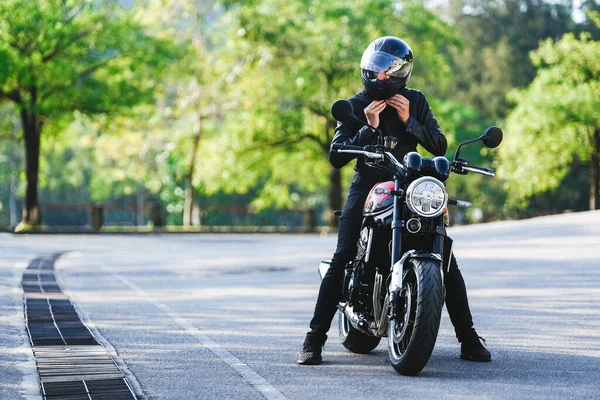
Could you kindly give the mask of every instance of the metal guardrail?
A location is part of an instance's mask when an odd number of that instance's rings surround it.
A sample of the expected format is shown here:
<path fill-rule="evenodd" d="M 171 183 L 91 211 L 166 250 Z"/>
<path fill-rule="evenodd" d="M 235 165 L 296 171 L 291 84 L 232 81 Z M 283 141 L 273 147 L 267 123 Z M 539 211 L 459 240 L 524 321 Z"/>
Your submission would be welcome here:
<path fill-rule="evenodd" d="M 196 224 L 192 226 L 167 225 L 167 212 L 156 202 L 143 204 L 127 204 L 111 203 L 95 204 L 91 203 L 61 204 L 50 204 L 46 203 L 40 205 L 43 227 L 41 232 L 85 232 L 89 231 L 102 232 L 144 232 L 160 230 L 164 232 L 274 232 L 320 232 L 327 229 L 318 225 L 317 210 L 306 208 L 273 211 L 271 215 L 265 216 L 253 210 L 247 205 L 209 205 L 197 210 Z"/>

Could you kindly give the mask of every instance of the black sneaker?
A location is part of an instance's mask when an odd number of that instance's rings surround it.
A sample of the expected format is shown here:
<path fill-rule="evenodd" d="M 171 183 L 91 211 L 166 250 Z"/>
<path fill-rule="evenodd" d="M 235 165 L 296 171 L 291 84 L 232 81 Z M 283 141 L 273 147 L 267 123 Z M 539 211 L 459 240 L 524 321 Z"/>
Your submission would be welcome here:
<path fill-rule="evenodd" d="M 461 342 L 461 351 L 460 358 L 466 360 L 473 361 L 477 361 L 484 362 L 491 361 L 491 354 L 484 346 L 481 342 L 485 343 L 485 339 L 479 336 L 473 328 L 472 332 L 467 335 Z"/>
<path fill-rule="evenodd" d="M 304 341 L 302 350 L 298 356 L 297 363 L 301 365 L 319 365 L 322 361 L 322 357 L 321 355 L 323 346 L 327 337 L 328 336 L 319 337 L 309 332 L 306 337 Z"/>

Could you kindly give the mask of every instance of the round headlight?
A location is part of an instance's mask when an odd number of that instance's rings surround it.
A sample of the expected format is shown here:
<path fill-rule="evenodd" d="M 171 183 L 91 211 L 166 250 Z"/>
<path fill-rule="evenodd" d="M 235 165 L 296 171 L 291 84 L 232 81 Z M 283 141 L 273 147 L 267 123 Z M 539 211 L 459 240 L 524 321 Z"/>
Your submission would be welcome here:
<path fill-rule="evenodd" d="M 436 217 L 442 214 L 447 204 L 448 197 L 447 192 L 443 184 L 436 179 L 429 177 L 422 177 L 412 182 L 407 189 L 406 196 L 406 203 L 411 211 L 423 217 Z"/>

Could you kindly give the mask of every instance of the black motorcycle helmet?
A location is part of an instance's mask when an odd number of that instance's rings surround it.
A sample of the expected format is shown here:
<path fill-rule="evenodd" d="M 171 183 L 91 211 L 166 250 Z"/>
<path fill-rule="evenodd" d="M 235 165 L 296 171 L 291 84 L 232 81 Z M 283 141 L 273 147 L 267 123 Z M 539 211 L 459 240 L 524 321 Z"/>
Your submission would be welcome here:
<path fill-rule="evenodd" d="M 407 85 L 411 75 L 413 64 L 413 54 L 409 45 L 401 39 L 390 36 L 375 39 L 364 52 L 360 64 L 362 77 L 362 81 L 368 95 L 375 100 L 383 100 L 389 98 L 398 93 Z M 390 77 L 386 80 L 378 80 L 377 75 L 382 72 Z"/>

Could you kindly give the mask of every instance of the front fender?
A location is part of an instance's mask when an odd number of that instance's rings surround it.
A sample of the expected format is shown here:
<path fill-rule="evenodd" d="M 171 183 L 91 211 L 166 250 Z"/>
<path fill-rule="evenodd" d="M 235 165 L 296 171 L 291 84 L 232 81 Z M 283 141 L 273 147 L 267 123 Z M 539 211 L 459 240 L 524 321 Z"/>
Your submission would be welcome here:
<path fill-rule="evenodd" d="M 412 259 L 427 259 L 437 261 L 442 265 L 443 261 L 441 255 L 433 253 L 428 253 L 417 250 L 411 250 L 404 253 L 404 254 L 399 261 L 394 264 L 392 268 L 390 284 L 389 289 L 389 294 L 398 294 L 402 287 L 402 277 L 405 263 Z"/>

